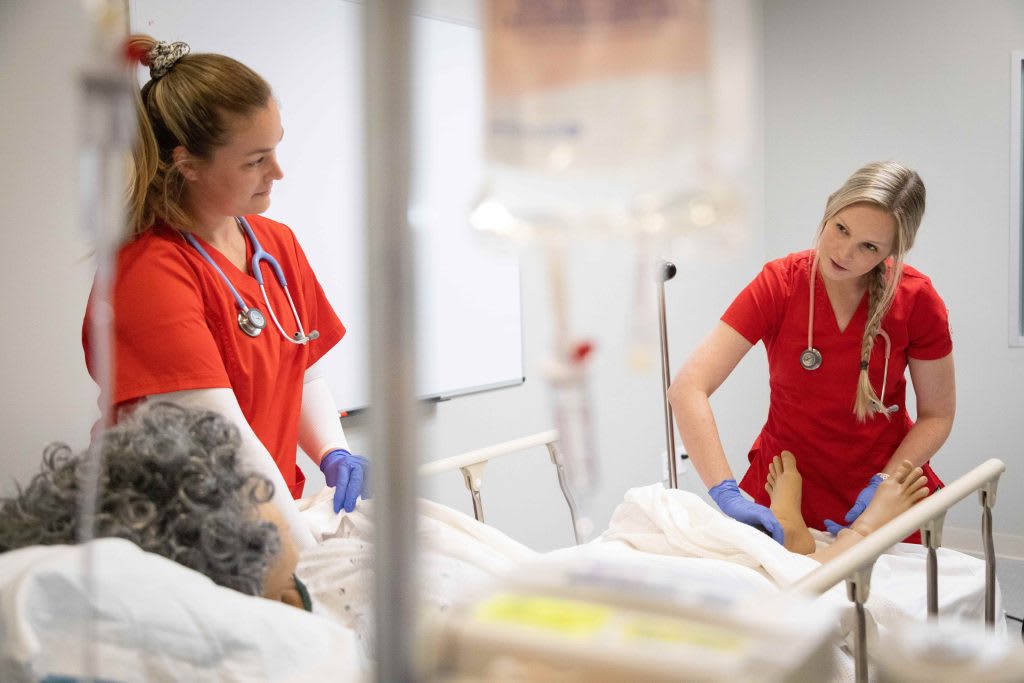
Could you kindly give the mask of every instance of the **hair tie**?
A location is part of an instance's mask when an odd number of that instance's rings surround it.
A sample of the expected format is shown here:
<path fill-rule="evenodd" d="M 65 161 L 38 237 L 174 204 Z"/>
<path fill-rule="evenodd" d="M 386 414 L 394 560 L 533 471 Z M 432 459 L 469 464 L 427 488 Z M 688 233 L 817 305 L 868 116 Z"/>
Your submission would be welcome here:
<path fill-rule="evenodd" d="M 862 360 L 860 364 L 860 367 L 861 371 L 866 371 L 868 368 L 868 361 L 864 361 Z"/>
<path fill-rule="evenodd" d="M 175 65 L 177 61 L 190 52 L 190 45 L 180 41 L 171 43 L 163 42 L 157 42 L 148 54 L 150 63 L 150 75 L 153 80 L 158 79 L 162 77 Z"/>

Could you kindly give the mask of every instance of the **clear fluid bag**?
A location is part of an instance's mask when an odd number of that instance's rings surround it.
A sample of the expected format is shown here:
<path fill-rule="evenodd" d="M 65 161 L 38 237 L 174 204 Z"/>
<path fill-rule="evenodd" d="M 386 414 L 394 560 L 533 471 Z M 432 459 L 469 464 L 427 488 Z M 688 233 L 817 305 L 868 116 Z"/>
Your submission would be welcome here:
<path fill-rule="evenodd" d="M 489 0 L 485 5 L 486 93 L 485 130 L 485 186 L 471 214 L 472 226 L 485 233 L 528 241 L 553 234 L 647 233 L 668 234 L 709 227 L 727 219 L 737 207 L 732 182 L 746 134 L 745 120 L 731 91 L 737 59 L 728 52 L 736 47 L 730 36 L 743 24 L 734 15 L 746 6 L 705 0 Z"/>

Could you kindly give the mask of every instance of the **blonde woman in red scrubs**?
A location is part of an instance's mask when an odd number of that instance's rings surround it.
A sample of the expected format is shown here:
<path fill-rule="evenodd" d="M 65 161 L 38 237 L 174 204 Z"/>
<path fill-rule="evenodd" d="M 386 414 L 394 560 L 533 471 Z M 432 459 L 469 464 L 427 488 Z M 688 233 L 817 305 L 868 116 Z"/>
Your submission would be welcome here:
<path fill-rule="evenodd" d="M 113 287 L 113 373 L 109 396 L 100 397 L 119 412 L 144 399 L 160 399 L 211 410 L 226 416 L 240 433 L 243 463 L 275 483 L 274 501 L 300 550 L 314 543 L 292 500 L 301 496 L 305 478 L 295 462 L 298 447 L 320 466 L 328 486 L 335 486 L 335 509 L 353 510 L 359 497 L 365 497 L 367 460 L 350 452 L 331 393 L 317 363 L 345 335 L 345 328 L 329 303 L 294 234 L 287 226 L 259 215 L 268 209 L 273 185 L 284 176 L 275 151 L 284 133 L 276 102 L 266 81 L 246 66 L 221 54 L 191 54 L 187 44 L 158 42 L 147 36 L 133 36 L 128 45 L 130 56 L 149 68 L 150 79 L 142 88 L 137 102 L 138 136 L 134 151 L 128 211 L 131 234 L 119 251 Z M 90 330 L 95 303 L 91 299 L 83 331 L 87 362 L 95 378 Z"/>
<path fill-rule="evenodd" d="M 916 172 L 896 162 L 879 162 L 860 168 L 828 199 L 814 248 L 767 263 L 759 275 L 739 294 L 707 338 L 691 354 L 669 388 L 669 398 L 686 450 L 713 499 L 725 514 L 765 531 L 783 544 L 783 530 L 770 510 L 765 484 L 773 457 L 786 450 L 794 453 L 803 477 L 802 514 L 809 527 L 834 531 L 855 520 L 871 500 L 877 487 L 905 460 L 924 469 L 930 491 L 942 485 L 928 462 L 950 434 L 955 412 L 955 380 L 947 310 L 928 277 L 903 262 L 914 241 L 925 207 L 925 187 Z M 709 403 L 710 397 L 757 341 L 763 341 L 768 355 L 770 399 L 768 418 L 748 454 L 750 466 L 738 485 L 726 457 Z M 916 419 L 911 419 L 906 407 L 908 367 L 916 400 Z"/>

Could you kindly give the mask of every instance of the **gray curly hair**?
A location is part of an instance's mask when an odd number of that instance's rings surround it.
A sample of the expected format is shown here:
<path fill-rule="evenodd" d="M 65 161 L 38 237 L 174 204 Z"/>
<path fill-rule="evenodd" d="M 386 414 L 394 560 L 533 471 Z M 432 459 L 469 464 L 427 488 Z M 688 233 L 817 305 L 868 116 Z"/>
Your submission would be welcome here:
<path fill-rule="evenodd" d="M 240 438 L 236 427 L 216 413 L 165 403 L 149 403 L 140 407 L 102 435 L 95 537 L 123 537 L 148 552 L 156 553 L 210 577 L 215 583 L 251 595 L 261 595 L 265 571 L 281 546 L 276 525 L 259 519 L 257 507 L 271 499 L 274 485 L 261 475 L 241 470 L 238 452 Z M 44 452 L 41 470 L 24 489 L 19 484 L 15 497 L 0 500 L 0 553 L 31 545 L 73 544 L 79 535 L 81 483 L 90 466 L 87 453 L 74 455 L 66 444 L 51 444 Z"/>

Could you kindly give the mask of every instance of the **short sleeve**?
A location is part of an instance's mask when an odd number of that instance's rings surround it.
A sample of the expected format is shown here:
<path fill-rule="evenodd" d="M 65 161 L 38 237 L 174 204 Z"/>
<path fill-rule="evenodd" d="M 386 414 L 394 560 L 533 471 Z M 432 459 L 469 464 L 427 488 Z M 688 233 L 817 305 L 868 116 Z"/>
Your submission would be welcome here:
<path fill-rule="evenodd" d="M 201 283 L 187 262 L 173 253 L 142 252 L 122 259 L 114 289 L 114 362 L 115 380 L 111 400 L 116 404 L 149 395 L 189 389 L 231 387 L 230 380 L 212 331 L 207 323 Z"/>
<path fill-rule="evenodd" d="M 345 336 L 346 330 L 329 301 L 305 254 L 294 235 L 290 230 L 297 267 L 302 272 L 303 290 L 307 318 L 310 329 L 319 331 L 319 337 L 309 345 L 309 353 L 307 359 L 307 369 L 330 351 Z"/>
<path fill-rule="evenodd" d="M 934 288 L 929 279 L 924 278 L 923 283 L 916 294 L 913 308 L 909 317 L 909 340 L 907 352 L 909 357 L 920 360 L 934 360 L 946 357 L 952 350 L 952 343 L 946 305 Z"/>
<path fill-rule="evenodd" d="M 783 315 L 790 288 L 785 260 L 776 260 L 766 264 L 760 273 L 735 299 L 720 319 L 737 331 L 752 344 L 756 344 L 759 340 L 770 338 L 776 334 Z"/>

